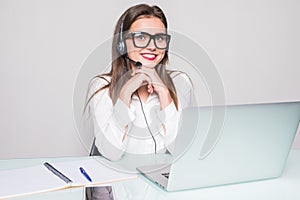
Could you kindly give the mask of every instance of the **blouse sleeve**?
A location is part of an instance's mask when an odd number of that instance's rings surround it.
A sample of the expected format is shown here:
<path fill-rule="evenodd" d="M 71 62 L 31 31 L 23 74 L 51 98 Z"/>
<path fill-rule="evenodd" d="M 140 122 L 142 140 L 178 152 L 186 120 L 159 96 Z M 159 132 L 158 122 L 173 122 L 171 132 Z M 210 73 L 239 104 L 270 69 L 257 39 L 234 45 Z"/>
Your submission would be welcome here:
<path fill-rule="evenodd" d="M 91 100 L 89 105 L 91 114 L 92 115 L 94 132 L 96 140 L 95 143 L 99 151 L 102 155 L 110 160 L 119 160 L 122 156 L 126 148 L 127 143 L 127 139 L 125 136 L 127 132 L 130 128 L 131 123 L 134 119 L 133 108 L 129 109 L 119 98 L 114 106 L 108 92 L 108 87 L 99 91 Z M 91 95 L 93 93 L 107 84 L 106 80 L 100 78 L 93 81 L 90 89 Z"/>
<path fill-rule="evenodd" d="M 178 108 L 177 110 L 173 100 L 165 109 L 164 109 L 159 112 L 158 113 L 158 117 L 161 122 L 162 122 L 163 129 L 164 131 L 160 133 L 162 134 L 165 146 L 168 151 L 168 152 L 172 154 L 175 145 L 175 141 L 177 134 L 178 126 L 182 109 L 183 109 L 191 105 L 193 101 L 193 89 L 192 84 L 188 76 L 184 73 L 180 73 L 173 78 L 173 82 L 176 88 L 177 97 L 178 101 Z"/>
<path fill-rule="evenodd" d="M 172 79 L 174 84 L 176 88 L 177 96 L 179 104 L 179 107 L 180 111 L 183 109 L 192 105 L 195 103 L 195 99 L 194 92 L 193 84 L 189 76 L 185 73 L 181 72 L 177 72 Z"/>

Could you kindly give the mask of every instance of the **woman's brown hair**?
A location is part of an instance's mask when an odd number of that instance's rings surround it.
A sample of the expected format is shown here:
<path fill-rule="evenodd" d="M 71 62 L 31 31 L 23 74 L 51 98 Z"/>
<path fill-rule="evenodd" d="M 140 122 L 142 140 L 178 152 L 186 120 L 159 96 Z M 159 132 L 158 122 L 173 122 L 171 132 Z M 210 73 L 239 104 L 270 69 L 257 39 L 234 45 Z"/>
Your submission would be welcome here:
<path fill-rule="evenodd" d="M 145 17 L 156 17 L 160 19 L 164 25 L 167 31 L 168 25 L 167 20 L 162 10 L 157 6 L 150 6 L 146 4 L 138 4 L 126 10 L 120 17 L 117 23 L 114 31 L 114 35 L 112 43 L 112 63 L 110 72 L 94 77 L 95 78 L 101 78 L 107 80 L 108 84 L 96 90 L 88 99 L 85 106 L 85 110 L 88 104 L 95 95 L 103 89 L 108 88 L 109 90 L 109 94 L 112 100 L 113 104 L 117 101 L 122 87 L 126 81 L 130 79 L 129 66 L 129 61 L 126 60 L 124 56 L 120 54 L 116 47 L 120 39 L 120 35 L 129 30 L 131 25 L 138 19 Z M 166 50 L 164 57 L 161 61 L 155 68 L 157 72 L 161 79 L 168 88 L 172 99 L 177 109 L 178 109 L 178 101 L 175 87 L 171 78 L 169 74 L 173 72 L 165 69 L 168 62 L 168 50 Z M 109 76 L 111 79 L 109 82 L 105 77 Z M 120 28 L 122 23 L 122 32 L 120 32 Z"/>

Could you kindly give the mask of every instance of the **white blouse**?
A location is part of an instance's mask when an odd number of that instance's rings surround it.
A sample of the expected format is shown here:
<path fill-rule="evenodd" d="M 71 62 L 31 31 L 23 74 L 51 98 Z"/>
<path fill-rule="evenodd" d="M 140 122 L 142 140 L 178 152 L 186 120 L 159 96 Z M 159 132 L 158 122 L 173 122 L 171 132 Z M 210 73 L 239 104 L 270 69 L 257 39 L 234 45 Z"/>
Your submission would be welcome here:
<path fill-rule="evenodd" d="M 150 154 L 155 152 L 155 142 L 156 144 L 156 152 L 161 153 L 172 152 L 177 132 L 177 127 L 179 120 L 181 110 L 191 104 L 193 97 L 193 88 L 189 78 L 185 73 L 176 73 L 172 79 L 176 89 L 178 101 L 178 111 L 173 101 L 165 108 L 161 111 L 158 95 L 155 93 L 150 94 L 146 102 L 140 101 L 136 95 L 132 95 L 132 100 L 129 107 L 121 100 L 118 98 L 114 106 L 109 95 L 108 88 L 102 90 L 95 95 L 90 102 L 90 109 L 93 121 L 94 131 L 96 139 L 95 143 L 100 153 L 105 157 L 111 160 L 119 160 L 125 152 L 133 154 Z M 91 95 L 100 88 L 108 84 L 107 81 L 101 78 L 97 78 L 93 82 L 89 91 Z M 111 77 L 105 77 L 109 82 Z"/>

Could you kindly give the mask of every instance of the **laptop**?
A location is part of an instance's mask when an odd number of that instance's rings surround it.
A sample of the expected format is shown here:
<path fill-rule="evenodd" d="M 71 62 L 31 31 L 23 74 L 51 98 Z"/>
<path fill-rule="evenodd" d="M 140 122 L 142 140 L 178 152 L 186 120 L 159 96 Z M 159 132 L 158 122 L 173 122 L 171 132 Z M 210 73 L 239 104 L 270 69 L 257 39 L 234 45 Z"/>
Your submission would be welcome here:
<path fill-rule="evenodd" d="M 259 104 L 237 105 L 202 107 L 190 107 L 183 110 L 182 112 L 175 146 L 172 153 L 173 157 L 172 162 L 159 165 L 141 166 L 136 169 L 146 177 L 167 191 L 174 191 L 216 186 L 260 180 L 269 179 L 279 177 L 282 173 L 300 121 L 300 101 L 298 102 L 264 103 Z"/>

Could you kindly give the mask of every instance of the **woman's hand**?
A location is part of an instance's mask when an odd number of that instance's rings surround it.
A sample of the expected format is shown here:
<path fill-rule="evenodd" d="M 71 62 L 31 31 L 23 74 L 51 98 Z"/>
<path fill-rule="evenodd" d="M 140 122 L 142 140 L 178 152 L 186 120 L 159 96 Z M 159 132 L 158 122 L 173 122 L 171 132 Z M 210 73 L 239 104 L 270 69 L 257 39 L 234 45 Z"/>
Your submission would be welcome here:
<path fill-rule="evenodd" d="M 148 76 L 150 77 L 151 81 L 148 86 L 148 91 L 149 93 L 156 92 L 158 95 L 160 102 L 161 109 L 163 109 L 167 106 L 172 102 L 172 99 L 170 95 L 168 87 L 166 86 L 159 76 L 154 68 L 151 68 L 143 67 L 139 69 L 137 69 L 133 72 L 138 73 L 144 73 Z"/>
<path fill-rule="evenodd" d="M 129 107 L 131 101 L 131 97 L 134 92 L 139 88 L 144 85 L 149 85 L 151 82 L 151 80 L 149 76 L 148 76 L 144 73 L 139 72 L 139 73 L 132 72 L 131 76 L 132 76 L 124 85 L 121 90 L 119 98 Z"/>
<path fill-rule="evenodd" d="M 168 91 L 168 89 L 160 78 L 155 69 L 153 68 L 141 67 L 143 68 L 133 70 L 133 75 L 135 74 L 139 74 L 141 73 L 146 75 L 150 78 L 151 82 L 148 82 L 148 92 L 151 93 L 155 92 L 159 95 L 163 93 L 169 92 Z"/>
<path fill-rule="evenodd" d="M 155 92 L 158 94 L 161 108 L 163 109 L 167 106 L 172 102 L 172 99 L 170 95 L 169 90 L 167 87 L 160 78 L 155 69 L 153 68 L 141 67 L 143 68 L 135 69 L 132 72 L 132 78 L 128 80 L 121 90 L 120 97 L 129 107 L 131 96 L 140 86 L 147 85 L 147 89 L 148 93 L 152 93 Z"/>

